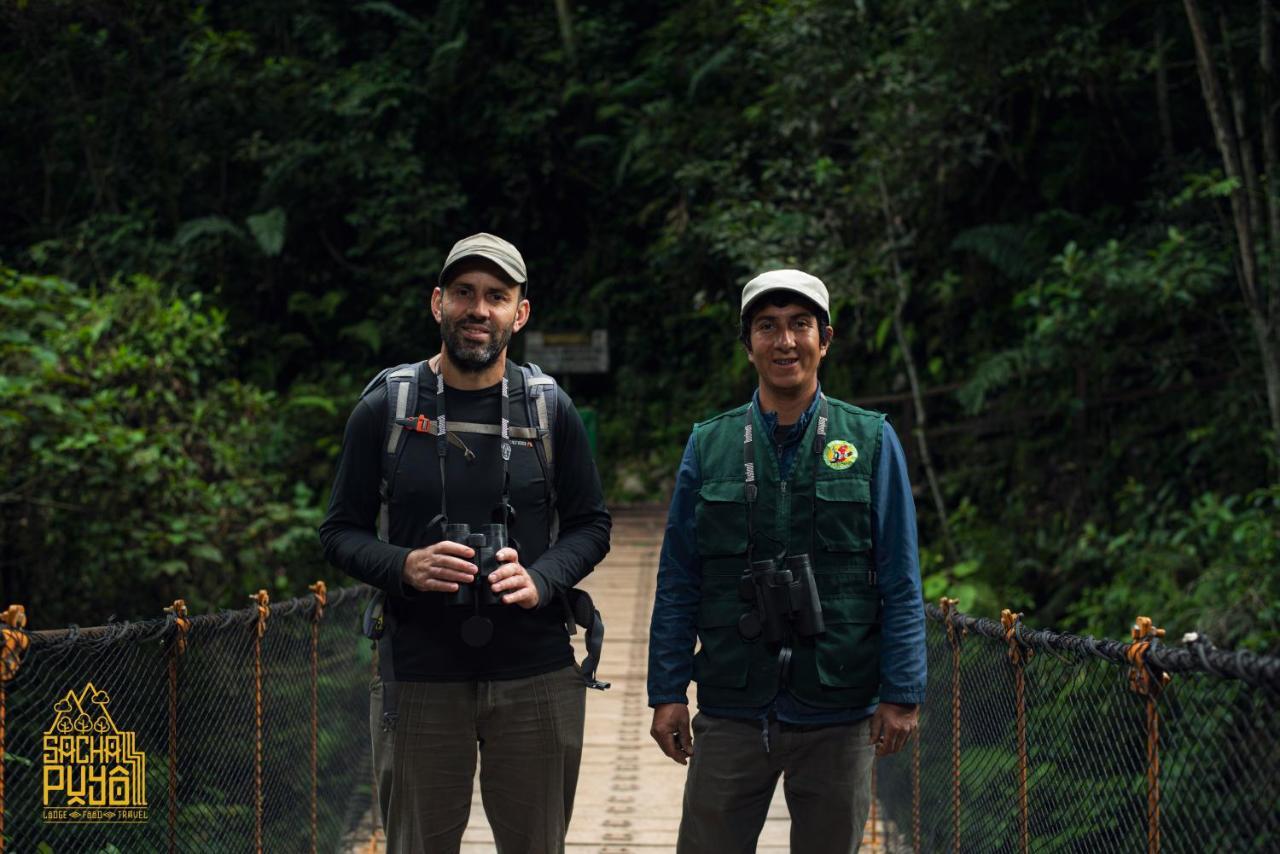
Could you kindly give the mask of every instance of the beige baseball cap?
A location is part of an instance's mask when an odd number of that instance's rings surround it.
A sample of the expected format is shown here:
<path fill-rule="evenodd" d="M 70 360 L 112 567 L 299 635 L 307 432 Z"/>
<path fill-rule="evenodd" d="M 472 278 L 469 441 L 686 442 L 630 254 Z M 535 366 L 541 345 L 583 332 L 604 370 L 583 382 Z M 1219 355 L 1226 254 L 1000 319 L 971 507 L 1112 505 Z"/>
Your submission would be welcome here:
<path fill-rule="evenodd" d="M 482 232 L 464 238 L 455 243 L 448 255 L 439 275 L 438 282 L 443 285 L 446 273 L 453 264 L 466 258 L 473 257 L 483 258 L 497 265 L 518 284 L 527 284 L 527 273 L 524 260 L 518 249 L 511 243 L 492 234 Z"/>
<path fill-rule="evenodd" d="M 745 286 L 742 291 L 740 316 L 745 316 L 748 308 L 758 298 L 768 293 L 778 291 L 790 291 L 806 298 L 814 303 L 829 315 L 829 296 L 825 284 L 815 276 L 796 269 L 781 269 L 766 272 L 750 280 Z"/>

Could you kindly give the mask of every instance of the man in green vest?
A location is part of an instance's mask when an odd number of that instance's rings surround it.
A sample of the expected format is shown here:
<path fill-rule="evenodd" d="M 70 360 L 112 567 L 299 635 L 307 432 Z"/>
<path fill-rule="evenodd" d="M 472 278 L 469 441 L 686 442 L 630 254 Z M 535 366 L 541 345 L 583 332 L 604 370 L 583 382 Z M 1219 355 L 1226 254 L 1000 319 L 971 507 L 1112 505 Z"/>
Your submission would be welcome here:
<path fill-rule="evenodd" d="M 651 734 L 666 755 L 688 768 L 678 846 L 680 854 L 754 852 L 779 777 L 783 777 L 794 852 L 857 852 L 869 809 L 871 761 L 901 749 L 915 728 L 925 686 L 924 617 L 920 586 L 914 506 L 902 448 L 884 416 L 828 397 L 821 390 L 817 373 L 832 341 L 827 288 L 818 278 L 797 270 L 774 270 L 749 281 L 741 295 L 741 338 L 760 382 L 751 402 L 694 426 L 679 470 L 661 555 L 650 636 L 649 701 L 654 710 Z M 686 692 L 690 680 L 697 682 L 699 711 L 691 726 Z"/>

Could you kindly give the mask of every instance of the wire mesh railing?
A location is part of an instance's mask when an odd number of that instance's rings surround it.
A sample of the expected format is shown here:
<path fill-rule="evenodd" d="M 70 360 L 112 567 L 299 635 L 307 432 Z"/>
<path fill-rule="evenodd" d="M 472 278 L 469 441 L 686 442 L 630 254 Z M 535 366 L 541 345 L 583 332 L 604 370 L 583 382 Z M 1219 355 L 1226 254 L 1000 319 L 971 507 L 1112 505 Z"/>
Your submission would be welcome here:
<path fill-rule="evenodd" d="M 84 629 L 26 632 L 20 607 L 4 613 L 3 679 L 0 683 L 0 851 L 168 852 L 337 851 L 363 821 L 373 801 L 367 713 L 372 651 L 357 632 L 368 587 L 352 587 L 330 592 L 319 582 L 308 596 L 274 604 L 260 591 L 247 609 L 191 618 L 179 600 L 164 618 Z"/>
<path fill-rule="evenodd" d="M 929 689 L 918 733 L 901 753 L 878 761 L 876 786 L 884 821 L 885 850 L 892 852 L 1264 852 L 1280 848 L 1280 659 L 1219 649 L 1191 634 L 1180 647 L 1161 645 L 1162 632 L 1140 616 L 1129 644 L 1024 628 L 1018 616 L 1005 611 L 1000 622 L 963 615 L 946 599 L 941 607 L 927 606 Z"/>
<path fill-rule="evenodd" d="M 351 847 L 372 806 L 367 707 L 372 653 L 356 632 L 368 587 L 328 592 L 318 583 L 312 595 L 272 605 L 259 593 L 247 609 L 190 618 L 179 601 L 165 618 L 86 629 L 27 633 L 18 608 L 4 613 L 0 684 L 0 851 L 335 851 Z M 1158 629 L 1140 617 L 1130 644 L 1026 628 L 1007 611 L 1000 622 L 961 615 L 947 599 L 941 608 L 926 606 L 930 689 L 918 733 L 905 750 L 876 764 L 878 842 L 888 852 L 1242 852 L 1275 850 L 1280 840 L 1280 659 L 1221 650 L 1196 637 L 1178 647 L 1161 645 Z"/>

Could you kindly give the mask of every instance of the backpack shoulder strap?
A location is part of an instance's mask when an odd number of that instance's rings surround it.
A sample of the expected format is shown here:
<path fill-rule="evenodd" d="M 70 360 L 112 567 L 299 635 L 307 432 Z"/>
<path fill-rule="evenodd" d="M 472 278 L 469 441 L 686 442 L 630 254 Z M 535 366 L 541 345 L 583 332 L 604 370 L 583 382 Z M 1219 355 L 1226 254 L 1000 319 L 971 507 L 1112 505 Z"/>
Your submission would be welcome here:
<path fill-rule="evenodd" d="M 381 473 L 379 489 L 380 505 L 377 526 L 378 537 L 384 542 L 389 542 L 389 485 L 394 482 L 394 475 L 399 462 L 399 454 L 403 447 L 404 428 L 397 423 L 397 419 L 406 417 L 409 408 L 417 408 L 419 372 L 426 362 L 413 364 L 407 363 L 383 369 L 365 387 L 359 396 L 363 398 L 384 384 L 387 392 L 383 451 L 380 455 Z M 384 615 L 386 592 L 376 589 L 365 609 L 362 620 L 362 634 L 374 642 L 375 649 L 384 632 Z"/>
<path fill-rule="evenodd" d="M 554 378 L 546 374 L 534 362 L 521 366 L 526 388 L 526 404 L 534 410 L 530 414 L 530 423 L 537 427 L 540 438 L 535 444 L 550 489 L 554 492 L 554 439 L 553 432 L 557 417 L 559 401 L 558 386 Z"/>
<path fill-rule="evenodd" d="M 543 472 L 549 511 L 549 531 L 548 544 L 555 544 L 559 534 L 558 497 L 555 483 L 554 428 L 558 411 L 558 386 L 552 377 L 544 373 L 538 365 L 531 363 L 519 367 L 525 387 L 525 402 L 529 424 L 534 426 L 538 436 L 533 441 L 534 448 Z"/>
<path fill-rule="evenodd" d="M 392 367 L 382 369 L 375 377 L 374 376 L 359 394 L 359 398 L 363 398 L 376 388 L 380 387 L 388 373 L 397 369 Z"/>
<path fill-rule="evenodd" d="M 417 406 L 420 369 L 424 363 L 403 364 L 387 371 L 384 378 L 387 390 L 387 424 L 385 454 L 392 457 L 398 457 L 398 453 L 402 445 L 405 429 L 399 422 L 409 416 L 409 409 Z"/>
<path fill-rule="evenodd" d="M 384 436 L 381 458 L 380 496 L 381 504 L 378 521 L 378 536 L 385 542 L 388 538 L 390 489 L 394 482 L 394 477 L 404 445 L 405 428 L 399 424 L 407 417 L 411 408 L 416 409 L 417 405 L 420 371 L 426 362 L 403 364 L 385 369 L 370 381 L 361 394 L 362 398 L 380 385 L 385 385 L 387 396 Z"/>

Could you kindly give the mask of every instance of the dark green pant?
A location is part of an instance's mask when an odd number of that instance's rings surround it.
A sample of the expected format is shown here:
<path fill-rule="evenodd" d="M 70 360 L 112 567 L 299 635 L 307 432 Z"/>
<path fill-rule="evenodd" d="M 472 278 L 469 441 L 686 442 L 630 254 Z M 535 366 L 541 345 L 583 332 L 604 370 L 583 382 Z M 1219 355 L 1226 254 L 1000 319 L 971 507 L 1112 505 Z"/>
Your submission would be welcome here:
<path fill-rule="evenodd" d="M 870 778 L 875 746 L 868 744 L 869 719 L 852 724 L 805 729 L 769 723 L 769 748 L 766 752 L 761 722 L 724 719 L 697 714 L 692 722 L 694 747 L 688 770 L 677 850 L 681 854 L 749 854 L 755 850 L 779 776 L 784 778 L 784 792 L 791 819 L 791 851 L 797 854 L 850 854 L 859 848 L 870 805 Z"/>
<path fill-rule="evenodd" d="M 469 818 L 478 751 L 482 800 L 500 854 L 547 854 L 564 851 L 564 838 L 571 815 L 582 749 L 585 708 L 585 684 L 575 666 L 546 674 L 517 680 L 449 683 L 397 683 L 389 687 L 376 680 L 372 686 L 370 716 L 379 804 L 390 854 L 457 853 Z M 394 726 L 384 726 L 384 688 L 394 687 L 396 716 Z"/>

